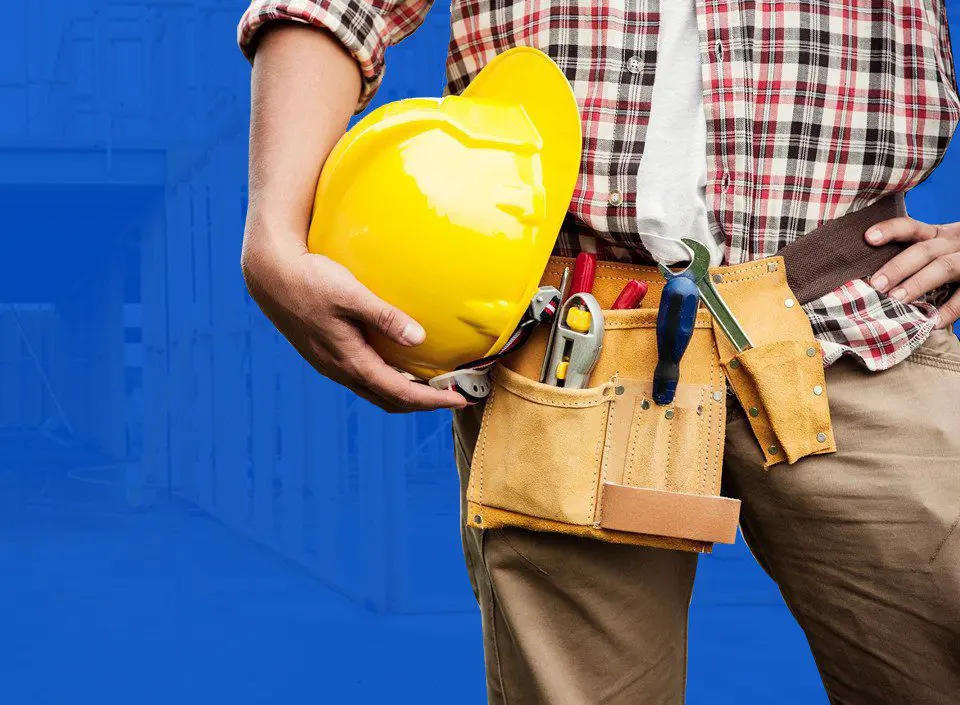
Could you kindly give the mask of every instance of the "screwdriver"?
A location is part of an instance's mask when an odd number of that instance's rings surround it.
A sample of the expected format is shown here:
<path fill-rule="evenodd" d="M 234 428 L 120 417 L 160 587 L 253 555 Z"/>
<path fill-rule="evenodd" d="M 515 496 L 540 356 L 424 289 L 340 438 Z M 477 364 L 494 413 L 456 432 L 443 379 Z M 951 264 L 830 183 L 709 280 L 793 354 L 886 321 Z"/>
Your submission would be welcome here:
<path fill-rule="evenodd" d="M 648 285 L 646 282 L 630 279 L 618 295 L 611 308 L 614 310 L 623 310 L 636 308 L 645 296 L 648 290 Z"/>
<path fill-rule="evenodd" d="M 682 274 L 670 278 L 664 287 L 659 307 L 656 326 L 658 359 L 654 374 L 652 393 L 655 402 L 660 405 L 670 404 L 674 398 L 679 377 L 679 367 L 681 359 L 689 343 L 693 333 L 700 296 L 698 288 L 692 277 Z"/>
<path fill-rule="evenodd" d="M 590 293 L 593 287 L 596 269 L 596 255 L 588 252 L 580 252 L 577 256 L 575 261 L 572 282 L 568 298 L 579 293 Z"/>

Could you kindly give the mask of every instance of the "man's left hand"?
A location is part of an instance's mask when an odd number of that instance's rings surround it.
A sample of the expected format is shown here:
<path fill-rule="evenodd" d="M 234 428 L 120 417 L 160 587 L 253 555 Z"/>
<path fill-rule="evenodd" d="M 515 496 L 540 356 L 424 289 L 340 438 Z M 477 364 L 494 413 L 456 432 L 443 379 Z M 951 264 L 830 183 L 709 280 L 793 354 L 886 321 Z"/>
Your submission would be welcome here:
<path fill-rule="evenodd" d="M 899 217 L 878 223 L 866 231 L 865 238 L 869 244 L 878 246 L 894 241 L 912 243 L 902 252 L 883 265 L 870 280 L 871 286 L 901 302 L 911 302 L 945 284 L 960 281 L 960 222 L 946 225 L 935 225 L 923 223 L 908 217 Z M 960 318 L 960 289 L 949 300 L 938 309 L 938 328 L 947 328 Z"/>

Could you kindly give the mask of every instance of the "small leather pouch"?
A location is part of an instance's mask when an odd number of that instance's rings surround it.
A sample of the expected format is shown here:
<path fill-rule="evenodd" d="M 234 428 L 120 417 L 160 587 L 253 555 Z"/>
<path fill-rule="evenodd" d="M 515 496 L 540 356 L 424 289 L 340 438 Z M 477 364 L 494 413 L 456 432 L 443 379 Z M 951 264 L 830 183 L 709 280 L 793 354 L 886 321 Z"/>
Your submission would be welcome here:
<path fill-rule="evenodd" d="M 720 496 L 727 398 L 727 375 L 748 409 L 759 440 L 767 445 L 769 463 L 795 459 L 811 452 L 826 452 L 832 447 L 821 360 L 808 323 L 799 306 L 784 303 L 791 296 L 779 262 L 767 261 L 712 270 L 720 294 L 737 302 L 734 311 L 756 346 L 739 356 L 716 329 L 712 316 L 702 306 L 680 368 L 680 380 L 673 404 L 658 406 L 650 396 L 657 358 L 655 325 L 663 279 L 653 268 L 600 263 L 593 291 L 602 307 L 609 307 L 628 278 L 646 280 L 650 287 L 641 309 L 604 312 L 604 349 L 585 389 L 566 389 L 538 383 L 548 331 L 541 330 L 523 347 L 495 368 L 472 464 L 467 494 L 469 524 L 486 529 L 511 526 L 591 537 L 608 541 L 704 552 L 715 542 L 733 543 L 738 521 L 740 501 Z M 556 286 L 564 266 L 572 267 L 572 260 L 553 258 L 542 282 Z M 818 432 L 828 435 L 829 442 L 816 441 Z"/>
<path fill-rule="evenodd" d="M 738 354 L 714 321 L 718 351 L 731 385 L 745 412 L 764 455 L 766 468 L 781 462 L 794 463 L 802 457 L 837 451 L 832 431 L 821 348 L 814 337 L 808 318 L 788 285 L 783 258 L 775 257 L 739 266 L 736 271 L 717 271 L 714 276 L 715 287 L 751 337 L 754 347 Z"/>

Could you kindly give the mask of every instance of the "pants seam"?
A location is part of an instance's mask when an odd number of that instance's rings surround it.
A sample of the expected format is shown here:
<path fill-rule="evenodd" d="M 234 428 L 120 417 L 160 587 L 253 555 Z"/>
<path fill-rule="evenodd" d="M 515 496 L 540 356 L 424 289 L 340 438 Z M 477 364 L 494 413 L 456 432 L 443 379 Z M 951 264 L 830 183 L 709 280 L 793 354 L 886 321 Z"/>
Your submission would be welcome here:
<path fill-rule="evenodd" d="M 939 355 L 931 355 L 918 351 L 913 353 L 910 357 L 906 358 L 905 362 L 911 362 L 923 366 L 956 373 L 960 373 L 960 360 L 957 360 Z"/>
<path fill-rule="evenodd" d="M 499 645 L 499 631 L 497 625 L 499 610 L 497 594 L 491 574 L 487 566 L 485 554 L 485 544 L 486 530 L 471 529 L 479 532 L 480 554 L 481 564 L 489 586 L 490 594 L 490 610 L 491 614 L 490 627 L 491 639 L 497 672 L 496 676 L 499 683 L 504 705 L 509 705 L 510 700 L 508 696 L 503 671 Z"/>
<path fill-rule="evenodd" d="M 932 564 L 938 559 L 944 547 L 950 539 L 956 532 L 959 525 L 960 527 L 960 515 L 958 515 L 951 526 L 948 532 L 939 543 L 929 561 Z"/>
<path fill-rule="evenodd" d="M 686 615 L 683 627 L 683 669 L 678 702 L 682 704 L 686 699 L 686 688 L 688 672 L 689 647 L 688 643 L 689 635 L 689 624 L 692 595 L 695 580 L 690 580 L 686 593 L 685 607 Z"/>

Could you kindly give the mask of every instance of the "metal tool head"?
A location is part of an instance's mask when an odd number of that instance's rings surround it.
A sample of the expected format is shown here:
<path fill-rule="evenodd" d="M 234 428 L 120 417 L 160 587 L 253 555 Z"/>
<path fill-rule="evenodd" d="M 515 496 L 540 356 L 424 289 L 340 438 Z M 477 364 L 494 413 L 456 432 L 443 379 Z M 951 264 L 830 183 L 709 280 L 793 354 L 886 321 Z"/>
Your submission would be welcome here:
<path fill-rule="evenodd" d="M 529 315 L 536 321 L 541 322 L 548 319 L 552 320 L 563 301 L 563 294 L 557 288 L 550 286 L 541 286 L 534 295 L 528 310 Z"/>
<path fill-rule="evenodd" d="M 600 306 L 595 297 L 588 293 L 579 293 L 571 296 L 563 306 L 558 314 L 560 318 L 552 348 L 548 350 L 549 365 L 545 383 L 568 388 L 582 388 L 586 386 L 591 372 L 596 364 L 602 348 L 604 332 L 604 318 Z M 569 325 L 568 315 L 573 308 L 582 309 L 584 313 L 580 316 L 586 325 L 580 331 Z M 561 362 L 565 362 L 563 379 L 558 379 L 557 375 Z"/>
<path fill-rule="evenodd" d="M 688 266 L 687 271 L 691 271 L 697 280 L 707 275 L 710 265 L 710 253 L 706 247 L 701 243 L 693 239 L 685 238 L 680 241 L 684 245 L 692 252 L 691 264 Z"/>
<path fill-rule="evenodd" d="M 710 257 L 708 252 L 705 247 L 695 240 L 685 238 L 675 243 L 687 252 L 689 263 L 682 271 L 674 272 L 662 264 L 658 264 L 658 269 L 665 278 L 668 279 L 678 276 L 686 276 L 696 280 L 699 276 L 705 276 L 709 266 Z"/>
<path fill-rule="evenodd" d="M 741 352 L 753 347 L 752 341 L 735 316 L 721 297 L 709 275 L 710 255 L 706 247 L 697 241 L 686 238 L 680 241 L 692 251 L 691 262 L 685 270 L 678 274 L 671 273 L 672 276 L 689 276 L 696 283 L 700 293 L 700 298 L 716 320 L 721 329 L 737 351 Z"/>
<path fill-rule="evenodd" d="M 437 389 L 457 391 L 469 401 L 474 402 L 480 401 L 489 395 L 491 388 L 488 369 L 481 370 L 473 369 L 456 370 L 431 378 L 428 382 L 429 386 Z"/>

